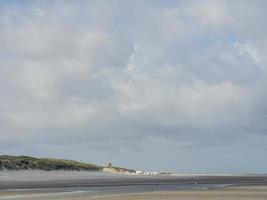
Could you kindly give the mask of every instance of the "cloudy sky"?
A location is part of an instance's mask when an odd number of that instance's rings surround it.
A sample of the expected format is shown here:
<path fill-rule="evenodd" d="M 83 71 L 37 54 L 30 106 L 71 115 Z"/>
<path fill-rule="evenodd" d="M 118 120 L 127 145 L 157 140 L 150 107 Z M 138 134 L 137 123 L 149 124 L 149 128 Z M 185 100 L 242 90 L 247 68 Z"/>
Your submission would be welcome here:
<path fill-rule="evenodd" d="M 111 162 L 119 166 L 150 170 L 169 170 L 179 172 L 237 172 L 241 173 L 254 172 L 260 173 L 267 172 L 267 50 L 267 2 L 263 0 L 224 0 L 174 1 L 170 0 L 120 1 L 112 0 L 82 1 L 11 1 L 1 0 L 0 6 L 0 154 L 25 155 L 74 159 L 100 164 Z"/>

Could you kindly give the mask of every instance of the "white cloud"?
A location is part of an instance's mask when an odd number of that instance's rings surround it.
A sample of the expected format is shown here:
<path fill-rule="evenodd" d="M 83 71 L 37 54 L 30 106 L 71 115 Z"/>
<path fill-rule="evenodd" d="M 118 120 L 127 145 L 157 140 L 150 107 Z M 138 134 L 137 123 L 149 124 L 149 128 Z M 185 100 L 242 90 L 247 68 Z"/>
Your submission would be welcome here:
<path fill-rule="evenodd" d="M 116 102 L 119 102 L 118 109 L 124 115 L 128 115 L 140 120 L 149 120 L 154 121 L 159 124 L 176 125 L 211 125 L 224 123 L 230 120 L 234 120 L 241 113 L 247 112 L 250 108 L 250 103 L 247 99 L 247 90 L 241 86 L 235 85 L 229 82 L 224 82 L 219 84 L 211 85 L 201 81 L 196 82 L 192 85 L 183 85 L 179 86 L 175 81 L 176 77 L 164 72 L 163 74 L 151 74 L 149 76 L 139 75 L 122 80 L 114 82 L 114 86 L 117 91 L 117 95 Z M 228 114 L 231 115 L 231 119 L 224 116 Z M 162 69 L 158 72 L 162 73 Z"/>
<path fill-rule="evenodd" d="M 236 42 L 235 45 L 239 50 L 239 53 L 242 55 L 246 55 L 246 54 L 252 58 L 255 64 L 260 64 L 262 59 L 261 58 L 256 48 L 252 45 L 248 43 L 242 44 L 238 42 Z"/>
<path fill-rule="evenodd" d="M 231 16 L 228 10 L 228 6 L 227 1 L 211 0 L 205 0 L 207 1 L 203 1 L 193 2 L 195 1 L 189 2 L 189 3 L 185 8 L 185 13 L 187 17 L 192 17 L 194 22 L 198 22 L 194 25 L 199 25 L 204 27 L 205 28 L 221 28 L 227 23 L 231 20 Z"/>

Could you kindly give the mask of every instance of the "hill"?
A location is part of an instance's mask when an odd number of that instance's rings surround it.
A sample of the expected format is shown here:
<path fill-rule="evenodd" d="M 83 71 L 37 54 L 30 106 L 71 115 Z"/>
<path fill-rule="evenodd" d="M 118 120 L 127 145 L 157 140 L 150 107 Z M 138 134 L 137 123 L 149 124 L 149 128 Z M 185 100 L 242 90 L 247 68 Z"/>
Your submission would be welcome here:
<path fill-rule="evenodd" d="M 135 170 L 118 167 L 113 167 L 100 166 L 92 164 L 85 163 L 72 160 L 61 159 L 47 158 L 38 158 L 27 156 L 17 156 L 5 155 L 1 155 L 0 158 L 0 170 L 39 170 L 50 171 L 55 170 L 78 171 L 97 171 L 113 173 L 120 174 L 135 174 Z"/>
<path fill-rule="evenodd" d="M 79 162 L 71 160 L 58 159 L 46 158 L 37 158 L 26 156 L 17 156 L 4 155 L 0 156 L 0 170 L 6 169 L 11 170 L 43 170 L 47 171 L 56 170 L 73 170 L 82 171 L 80 170 L 89 171 L 100 171 L 104 168 L 103 167 L 91 164 Z"/>

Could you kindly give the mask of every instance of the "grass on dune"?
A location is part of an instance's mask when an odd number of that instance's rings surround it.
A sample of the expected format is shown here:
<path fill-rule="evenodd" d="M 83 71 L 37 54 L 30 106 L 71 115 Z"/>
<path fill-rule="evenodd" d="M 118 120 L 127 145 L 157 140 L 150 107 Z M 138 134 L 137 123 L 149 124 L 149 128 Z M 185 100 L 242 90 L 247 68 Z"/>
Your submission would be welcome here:
<path fill-rule="evenodd" d="M 56 170 L 73 170 L 82 171 L 80 170 L 87 171 L 99 171 L 103 169 L 103 167 L 95 165 L 76 161 L 60 159 L 44 158 L 37 158 L 26 156 L 15 156 L 4 155 L 0 156 L 0 170 L 6 169 L 11 170 L 43 170 L 47 171 Z"/>

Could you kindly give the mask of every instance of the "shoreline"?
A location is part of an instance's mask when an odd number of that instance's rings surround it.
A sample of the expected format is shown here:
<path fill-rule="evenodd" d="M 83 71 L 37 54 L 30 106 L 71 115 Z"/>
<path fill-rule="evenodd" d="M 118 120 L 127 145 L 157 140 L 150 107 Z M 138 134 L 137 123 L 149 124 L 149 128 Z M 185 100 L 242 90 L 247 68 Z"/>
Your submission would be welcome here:
<path fill-rule="evenodd" d="M 192 190 L 188 191 L 169 191 L 149 192 L 141 194 L 127 194 L 108 196 L 103 196 L 96 199 L 103 200 L 160 200 L 164 199 L 173 200 L 214 200 L 214 199 L 219 200 L 263 200 L 267 199 L 267 185 L 264 186 L 232 186 L 224 188 L 218 189 L 214 189 L 202 191 L 196 191 Z M 95 199 L 93 198 L 85 198 L 78 199 L 80 200 Z"/>
<path fill-rule="evenodd" d="M 95 199 L 112 200 L 143 200 L 166 199 L 174 200 L 178 199 L 185 200 L 208 200 L 210 196 L 215 196 L 214 199 L 219 199 L 224 196 L 228 200 L 228 197 L 237 200 L 239 197 L 245 199 L 249 196 L 253 196 L 252 200 L 259 199 L 258 197 L 263 196 L 265 200 L 267 199 L 267 175 L 258 176 L 252 175 L 220 176 L 216 175 L 192 176 L 138 176 L 114 175 L 102 173 L 80 172 L 55 172 L 25 171 L 23 172 L 16 172 L 8 173 L 0 177 L 0 200 L 5 199 L 32 200 L 41 200 L 45 199 L 64 200 L 68 199 L 79 200 Z"/>
<path fill-rule="evenodd" d="M 229 186 L 222 188 L 203 190 L 183 190 L 163 191 L 131 193 L 93 193 L 83 192 L 75 191 L 77 192 L 47 193 L 41 193 L 25 192 L 17 191 L 16 193 L 10 194 L 9 192 L 5 193 L 0 192 L 0 200 L 4 199 L 33 200 L 53 199 L 54 200 L 67 200 L 71 199 L 76 200 L 88 200 L 92 199 L 107 200 L 160 200 L 164 199 L 173 200 L 214 200 L 212 199 L 221 200 L 263 200 L 267 199 L 267 185 L 262 185 L 258 186 Z"/>
<path fill-rule="evenodd" d="M 267 184 L 267 175 L 224 175 L 226 176 L 218 175 L 214 175 L 176 176 L 167 176 L 169 175 L 162 176 L 122 175 L 117 175 L 105 173 L 95 172 L 82 172 L 84 171 L 76 172 L 52 171 L 47 172 L 45 171 L 13 171 L 3 173 L 0 177 L 0 189 L 21 189 L 44 188 L 64 188 L 87 187 L 121 186 L 164 185 L 175 185 L 179 184 L 190 185 L 202 185 L 206 184 L 223 185 L 247 185 L 245 184 L 254 185 Z"/>

